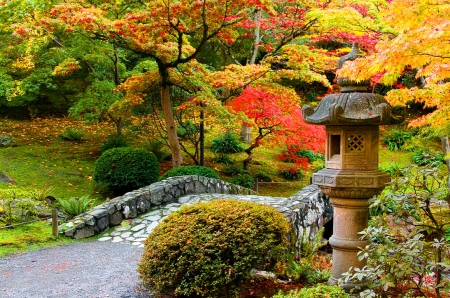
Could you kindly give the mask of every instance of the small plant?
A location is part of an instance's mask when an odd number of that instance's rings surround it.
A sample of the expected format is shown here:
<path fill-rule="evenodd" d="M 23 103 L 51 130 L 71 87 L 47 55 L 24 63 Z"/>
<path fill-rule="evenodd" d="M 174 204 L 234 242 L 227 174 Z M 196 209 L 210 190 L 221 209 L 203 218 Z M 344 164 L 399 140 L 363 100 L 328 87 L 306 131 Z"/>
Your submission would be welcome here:
<path fill-rule="evenodd" d="M 202 176 L 212 178 L 219 179 L 219 177 L 216 172 L 212 169 L 208 167 L 202 166 L 193 165 L 189 166 L 182 166 L 171 169 L 162 175 L 159 180 L 163 180 L 168 178 L 171 177 L 179 176 L 192 175 Z"/>
<path fill-rule="evenodd" d="M 238 139 L 234 134 L 230 132 L 226 132 L 226 133 L 219 137 L 212 140 L 212 143 L 211 148 L 214 153 L 220 153 L 227 154 L 241 152 L 245 149 L 243 147 L 240 143 Z"/>
<path fill-rule="evenodd" d="M 79 129 L 66 128 L 64 132 L 65 133 L 60 134 L 59 137 L 61 139 L 65 141 L 81 141 L 81 140 L 84 135 L 84 131 Z"/>
<path fill-rule="evenodd" d="M 403 145 L 409 140 L 413 137 L 413 134 L 410 132 L 400 130 L 396 130 L 391 132 L 385 136 L 381 139 L 383 145 L 386 145 L 388 149 L 392 151 L 396 151 L 401 150 Z"/>
<path fill-rule="evenodd" d="M 225 167 L 222 171 L 222 173 L 229 176 L 233 176 L 243 174 L 250 174 L 250 172 L 246 170 L 242 169 L 242 167 L 237 166 L 233 165 Z"/>
<path fill-rule="evenodd" d="M 143 146 L 145 150 L 147 150 L 154 154 L 158 161 L 160 161 L 164 160 L 172 154 L 166 150 L 164 143 L 156 139 L 152 139 L 146 141 Z"/>
<path fill-rule="evenodd" d="M 273 181 L 272 180 L 272 178 L 268 174 L 261 172 L 257 172 L 259 173 L 253 174 L 253 178 L 256 179 L 258 179 L 258 181 L 269 182 Z"/>
<path fill-rule="evenodd" d="M 100 146 L 99 150 L 102 152 L 104 152 L 110 149 L 117 148 L 126 147 L 130 146 L 123 135 L 116 134 L 108 136 L 108 137 L 107 141 Z"/>
<path fill-rule="evenodd" d="M 228 155 L 225 154 L 221 154 L 217 156 L 214 161 L 216 162 L 214 163 L 221 163 L 227 165 L 227 166 L 230 165 L 234 164 L 236 162 Z"/>
<path fill-rule="evenodd" d="M 385 166 L 379 166 L 379 169 L 384 172 L 388 174 L 392 177 L 393 176 L 397 176 L 401 175 L 401 166 L 397 163 L 391 163 Z"/>
<path fill-rule="evenodd" d="M 292 291 L 288 294 L 282 294 L 281 292 L 274 296 L 271 297 L 275 298 L 317 298 L 321 297 L 336 298 L 348 298 L 352 297 L 343 290 L 343 289 L 336 285 L 317 284 L 316 286 L 307 288 L 303 288 L 299 291 Z"/>
<path fill-rule="evenodd" d="M 97 161 L 95 165 L 93 179 L 98 182 L 106 183 L 115 193 L 122 193 L 136 189 L 153 183 L 158 180 L 159 172 L 159 167 L 155 155 L 145 150 L 128 147 L 124 147 L 122 148 L 113 148 L 103 153 Z"/>
<path fill-rule="evenodd" d="M 52 186 L 48 185 L 40 189 L 36 188 L 30 191 L 30 195 L 31 199 L 41 202 L 43 202 L 49 197 L 54 197 L 54 189 Z"/>
<path fill-rule="evenodd" d="M 274 268 L 276 263 L 284 260 L 286 248 L 286 237 L 289 226 L 284 216 L 272 207 L 256 203 L 231 200 L 218 200 L 186 206 L 168 216 L 160 225 L 156 227 L 144 243 L 144 251 L 143 256 L 138 266 L 138 271 L 145 285 L 150 286 L 160 293 L 167 293 L 179 295 L 199 295 L 203 297 L 234 297 L 240 285 L 251 278 L 250 272 L 252 268 L 270 270 Z"/>
<path fill-rule="evenodd" d="M 287 167 L 283 167 L 279 172 L 279 176 L 287 180 L 292 180 L 290 181 L 302 179 L 303 175 L 298 166 L 289 166 Z"/>
<path fill-rule="evenodd" d="M 92 206 L 92 202 L 89 197 L 89 195 L 84 195 L 86 196 L 79 197 L 75 197 L 67 199 L 58 199 L 62 212 L 68 216 L 70 218 L 72 218 L 85 212 Z"/>
<path fill-rule="evenodd" d="M 372 243 L 363 248 L 359 254 L 359 259 L 367 259 L 367 266 L 355 269 L 345 274 L 344 282 L 366 283 L 369 288 L 361 293 L 361 297 L 389 297 L 393 296 L 406 297 L 413 295 L 428 297 L 442 297 L 450 291 L 450 279 L 444 272 L 443 264 L 448 264 L 450 260 L 450 243 L 445 240 L 447 230 L 449 226 L 447 211 L 450 206 L 450 199 L 446 176 L 441 174 L 437 168 L 416 166 L 403 169 L 401 177 L 396 177 L 382 195 L 371 201 L 373 206 L 377 207 L 382 202 L 389 202 L 389 207 L 393 211 L 388 213 L 382 212 L 371 218 L 370 226 L 361 233 L 363 239 L 370 239 Z"/>
<path fill-rule="evenodd" d="M 1 190 L 0 195 L 0 207 L 2 216 L 0 216 L 0 222 L 2 222 L 6 225 L 12 225 L 10 224 L 25 222 L 35 218 L 38 214 L 36 207 L 37 202 L 29 198 L 29 193 L 21 189 L 14 187 L 7 189 Z"/>
<path fill-rule="evenodd" d="M 243 187 L 251 189 L 253 188 L 255 180 L 251 175 L 247 174 L 243 174 L 236 176 L 229 180 L 227 181 L 230 183 L 242 186 Z"/>
<path fill-rule="evenodd" d="M 0 135 L 0 148 L 3 147 L 7 147 L 16 146 L 15 142 L 11 137 L 3 135 Z"/>
<path fill-rule="evenodd" d="M 424 166 L 439 167 L 441 164 L 445 162 L 444 159 L 444 154 L 440 152 L 436 152 L 424 149 L 420 150 L 415 151 L 413 156 L 412 157 L 414 163 L 420 166 Z"/>
<path fill-rule="evenodd" d="M 331 275 L 331 271 L 326 268 L 319 268 L 317 265 L 321 257 L 318 254 L 319 249 L 327 244 L 327 241 L 323 239 L 324 227 L 315 235 L 314 239 L 310 239 L 305 232 L 303 235 L 301 245 L 301 257 L 298 261 L 289 256 L 288 261 L 281 269 L 280 276 L 283 278 L 287 278 L 293 281 L 303 280 L 310 284 L 313 284 L 326 281 Z"/>

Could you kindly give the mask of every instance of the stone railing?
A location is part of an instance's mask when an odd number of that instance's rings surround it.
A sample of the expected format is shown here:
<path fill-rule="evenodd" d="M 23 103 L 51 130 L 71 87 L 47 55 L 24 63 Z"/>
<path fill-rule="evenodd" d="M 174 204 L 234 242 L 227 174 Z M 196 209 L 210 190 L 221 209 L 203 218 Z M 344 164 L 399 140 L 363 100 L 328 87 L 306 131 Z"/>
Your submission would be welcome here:
<path fill-rule="evenodd" d="M 78 216 L 60 227 L 60 231 L 69 237 L 78 238 L 86 238 L 97 234 L 113 226 L 118 225 L 125 219 L 135 218 L 139 215 L 159 206 L 175 202 L 183 204 L 188 201 L 187 197 L 196 196 L 196 201 L 205 201 L 213 199 L 237 199 L 256 202 L 273 206 L 287 218 L 291 225 L 291 231 L 289 236 L 293 252 L 300 253 L 302 240 L 306 238 L 313 239 L 317 233 L 332 217 L 332 208 L 327 197 L 314 185 L 310 185 L 304 188 L 295 195 L 288 198 L 278 198 L 263 196 L 256 196 L 252 190 L 216 179 L 197 176 L 183 176 L 179 177 L 172 177 L 167 179 L 125 194 L 102 204 L 87 212 Z M 210 196 L 204 194 L 223 194 Z"/>

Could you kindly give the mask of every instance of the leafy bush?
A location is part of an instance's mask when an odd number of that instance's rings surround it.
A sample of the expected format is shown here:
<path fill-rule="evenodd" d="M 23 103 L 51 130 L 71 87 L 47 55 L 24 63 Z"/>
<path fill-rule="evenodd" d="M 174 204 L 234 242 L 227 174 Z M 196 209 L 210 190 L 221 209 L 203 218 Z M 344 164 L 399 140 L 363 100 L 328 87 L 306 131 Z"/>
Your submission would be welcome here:
<path fill-rule="evenodd" d="M 413 134 L 410 132 L 400 130 L 396 130 L 391 132 L 382 138 L 382 144 L 386 145 L 388 149 L 392 151 L 396 151 L 401 150 L 403 145 L 409 140 L 413 137 Z"/>
<path fill-rule="evenodd" d="M 218 156 L 214 159 L 215 163 L 221 163 L 226 165 L 230 165 L 235 163 L 235 162 L 230 156 L 225 154 L 222 154 Z"/>
<path fill-rule="evenodd" d="M 381 196 L 371 200 L 372 206 L 380 205 L 380 201 L 389 202 L 394 212 L 388 214 L 383 213 L 372 218 L 369 227 L 361 233 L 363 239 L 369 239 L 373 242 L 362 249 L 359 255 L 360 259 L 367 259 L 367 266 L 345 274 L 345 282 L 365 283 L 369 288 L 361 293 L 361 297 L 389 297 L 394 296 L 405 297 L 413 295 L 429 297 L 444 297 L 443 293 L 450 291 L 450 278 L 444 274 L 443 264 L 448 264 L 450 260 L 450 243 L 445 240 L 446 230 L 449 226 L 448 219 L 445 213 L 450 206 L 450 199 L 446 175 L 442 175 L 437 168 L 422 168 L 416 167 L 402 169 L 403 176 L 395 178 Z"/>
<path fill-rule="evenodd" d="M 288 294 L 282 294 L 281 292 L 271 297 L 275 298 L 317 298 L 321 297 L 338 298 L 348 298 L 352 297 L 343 290 L 343 289 L 336 285 L 317 284 L 316 286 L 308 288 L 303 288 L 299 291 L 292 291 Z"/>
<path fill-rule="evenodd" d="M 219 177 L 216 172 L 212 169 L 208 167 L 202 166 L 193 165 L 189 166 L 182 166 L 171 169 L 165 173 L 160 177 L 160 181 L 168 178 L 171 177 L 179 176 L 192 175 L 202 176 L 212 178 L 219 179 Z"/>
<path fill-rule="evenodd" d="M 165 151 L 165 147 L 164 143 L 156 139 L 150 139 L 152 140 L 147 140 L 143 145 L 144 149 L 149 151 L 154 154 L 158 161 L 161 161 L 165 159 L 170 156 L 171 156 L 171 153 L 166 150 Z"/>
<path fill-rule="evenodd" d="M 440 152 L 434 152 L 429 150 L 423 149 L 421 150 L 417 150 L 414 154 L 412 158 L 415 164 L 419 165 L 420 166 L 424 166 L 439 167 L 442 163 L 446 162 L 444 160 L 444 154 Z"/>
<path fill-rule="evenodd" d="M 3 147 L 7 147 L 16 146 L 15 142 L 11 137 L 3 135 L 0 135 L 0 148 Z"/>
<path fill-rule="evenodd" d="M 292 180 L 290 181 L 301 179 L 303 176 L 302 172 L 300 170 L 297 166 L 287 166 L 289 167 L 284 167 L 280 169 L 279 174 L 279 176 L 287 180 Z"/>
<path fill-rule="evenodd" d="M 254 185 L 255 180 L 251 175 L 247 174 L 241 174 L 230 179 L 228 182 L 234 184 L 239 185 L 246 188 L 252 189 Z"/>
<path fill-rule="evenodd" d="M 92 206 L 92 202 L 89 198 L 89 194 L 84 196 L 80 197 L 79 198 L 75 197 L 67 199 L 58 199 L 58 202 L 63 213 L 64 213 L 70 218 L 72 218 L 87 211 Z"/>
<path fill-rule="evenodd" d="M 205 297 L 233 297 L 241 284 L 251 278 L 250 272 L 251 268 L 271 270 L 278 261 L 283 261 L 286 249 L 286 235 L 290 227 L 282 214 L 272 207 L 255 203 L 230 200 L 216 200 L 218 201 L 203 202 L 188 206 L 184 206 L 179 210 L 169 215 L 160 225 L 156 227 L 144 243 L 145 249 L 143 256 L 138 266 L 138 270 L 144 283 L 161 293 L 167 292 L 179 295 L 190 295 L 195 294 Z"/>
<path fill-rule="evenodd" d="M 13 187 L 6 189 L 0 190 L 0 208 L 1 212 L 0 221 L 7 225 L 24 222 L 34 219 L 37 215 L 38 212 L 36 208 L 37 202 L 29 198 L 29 193 L 22 189 L 13 186 Z"/>
<path fill-rule="evenodd" d="M 108 136 L 108 137 L 107 141 L 100 146 L 99 150 L 102 152 L 104 152 L 110 149 L 117 148 L 128 147 L 129 145 L 124 136 L 122 135 L 115 134 Z"/>
<path fill-rule="evenodd" d="M 272 180 L 272 178 L 267 174 L 262 172 L 258 172 L 258 173 L 253 174 L 253 178 L 256 179 L 258 179 L 258 181 L 269 182 L 273 181 Z"/>
<path fill-rule="evenodd" d="M 234 134 L 230 132 L 226 132 L 226 133 L 219 137 L 212 140 L 212 144 L 211 148 L 214 153 L 233 153 L 242 152 L 244 149 L 242 145 L 240 143 L 238 139 Z"/>
<path fill-rule="evenodd" d="M 129 147 L 125 147 L 123 148 L 114 148 L 107 151 L 102 154 L 95 164 L 93 179 L 98 182 L 104 182 L 110 188 L 116 192 L 124 192 L 129 191 L 148 185 L 157 181 L 159 174 L 159 168 L 157 160 L 154 154 L 142 149 L 137 149 Z"/>
<path fill-rule="evenodd" d="M 66 128 L 64 132 L 64 133 L 59 135 L 59 138 L 65 141 L 81 141 L 81 140 L 84 135 L 84 131 L 83 130 L 68 128 Z"/>
<path fill-rule="evenodd" d="M 391 163 L 385 166 L 379 166 L 379 169 L 384 172 L 390 175 L 391 176 L 397 176 L 401 174 L 401 167 L 399 164 L 395 163 Z"/>
<path fill-rule="evenodd" d="M 222 171 L 225 175 L 232 176 L 243 174 L 249 174 L 251 173 L 247 170 L 242 169 L 242 167 L 236 166 L 232 165 L 234 166 L 229 166 L 225 167 Z"/>
<path fill-rule="evenodd" d="M 324 228 L 322 228 L 316 235 L 314 239 L 309 239 L 306 233 L 304 233 L 301 241 L 301 257 L 298 261 L 289 256 L 288 258 L 288 262 L 279 268 L 279 274 L 281 278 L 297 281 L 302 280 L 309 284 L 313 284 L 326 281 L 331 275 L 331 270 L 320 268 L 317 266 L 321 257 L 318 254 L 319 249 L 327 244 L 327 241 L 323 239 Z"/>

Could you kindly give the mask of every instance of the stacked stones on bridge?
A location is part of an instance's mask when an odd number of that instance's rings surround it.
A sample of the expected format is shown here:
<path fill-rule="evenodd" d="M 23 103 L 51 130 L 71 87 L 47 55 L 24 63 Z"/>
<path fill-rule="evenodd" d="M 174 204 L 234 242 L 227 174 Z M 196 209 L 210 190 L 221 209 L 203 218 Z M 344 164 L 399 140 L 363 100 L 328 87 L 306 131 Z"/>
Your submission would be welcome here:
<path fill-rule="evenodd" d="M 151 185 L 138 189 L 115 198 L 98 206 L 93 209 L 82 214 L 65 224 L 61 225 L 60 231 L 69 237 L 76 238 L 86 238 L 98 234 L 112 226 L 118 225 L 125 219 L 132 219 L 137 217 L 138 215 L 146 212 L 153 208 L 164 204 L 177 202 L 178 198 L 190 194 L 214 193 L 229 194 L 239 194 L 246 195 L 255 194 L 252 190 L 235 185 L 216 179 L 193 175 L 191 176 L 183 176 L 171 177 L 165 180 L 157 182 Z"/>

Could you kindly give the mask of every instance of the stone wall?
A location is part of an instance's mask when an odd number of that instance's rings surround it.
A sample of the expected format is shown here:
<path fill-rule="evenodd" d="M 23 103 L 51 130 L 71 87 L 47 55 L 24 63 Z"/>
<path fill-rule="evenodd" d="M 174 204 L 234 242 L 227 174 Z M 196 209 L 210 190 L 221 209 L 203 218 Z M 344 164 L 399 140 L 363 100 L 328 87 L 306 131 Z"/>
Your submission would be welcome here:
<path fill-rule="evenodd" d="M 197 176 L 183 176 L 181 177 L 172 177 L 128 193 L 104 203 L 85 213 L 78 216 L 60 227 L 60 231 L 67 236 L 75 238 L 83 238 L 95 235 L 107 229 L 111 226 L 119 225 L 124 219 L 132 219 L 156 207 L 170 203 L 177 203 L 184 204 L 215 199 L 235 199 L 251 201 L 272 206 L 281 212 L 287 218 L 291 225 L 291 231 L 289 235 L 293 253 L 298 254 L 301 250 L 302 239 L 313 239 L 317 233 L 332 217 L 332 208 L 327 197 L 314 185 L 310 185 L 304 188 L 295 195 L 288 198 L 258 196 L 251 190 L 216 179 Z"/>

